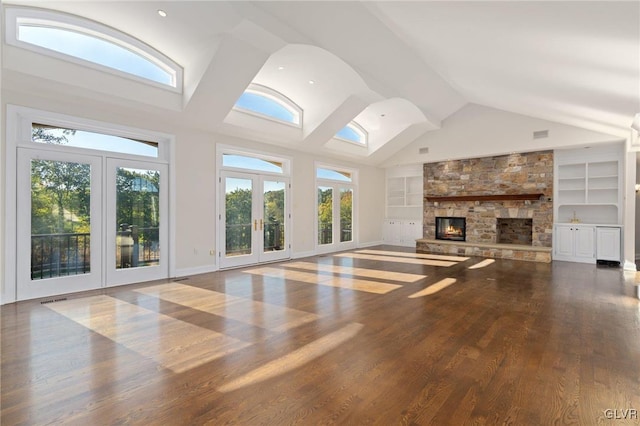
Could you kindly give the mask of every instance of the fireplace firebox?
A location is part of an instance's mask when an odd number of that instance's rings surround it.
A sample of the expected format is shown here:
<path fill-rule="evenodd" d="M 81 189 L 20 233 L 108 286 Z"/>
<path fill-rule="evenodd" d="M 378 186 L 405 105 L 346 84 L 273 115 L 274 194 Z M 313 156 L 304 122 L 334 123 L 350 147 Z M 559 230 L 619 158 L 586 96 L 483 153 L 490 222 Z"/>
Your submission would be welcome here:
<path fill-rule="evenodd" d="M 466 239 L 466 219 L 463 217 L 436 217 L 436 239 L 442 240 L 465 241 Z"/>

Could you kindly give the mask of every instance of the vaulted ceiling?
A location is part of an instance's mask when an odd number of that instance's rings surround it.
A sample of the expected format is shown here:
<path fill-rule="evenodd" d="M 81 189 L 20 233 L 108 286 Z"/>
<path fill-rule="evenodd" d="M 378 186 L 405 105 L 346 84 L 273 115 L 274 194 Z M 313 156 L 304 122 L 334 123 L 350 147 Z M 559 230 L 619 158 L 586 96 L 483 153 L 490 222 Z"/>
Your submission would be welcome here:
<path fill-rule="evenodd" d="M 47 8 L 82 16 L 121 30 L 156 48 L 184 67 L 184 93 L 153 93 L 147 88 L 99 84 L 99 76 L 69 77 L 68 69 L 49 75 L 26 66 L 9 47 L 3 46 L 3 87 L 44 90 L 33 79 L 49 80 L 45 90 L 54 91 L 76 86 L 76 95 L 92 102 L 135 109 L 194 128 L 247 138 L 321 154 L 349 158 L 368 164 L 379 164 L 419 137 L 442 126 L 443 121 L 470 102 L 591 130 L 626 139 L 634 114 L 640 112 L 640 2 L 519 2 L 368 2 L 174 1 L 80 2 L 16 0 L 10 4 Z M 235 102 L 251 82 L 266 85 L 284 94 L 304 109 L 304 124 L 302 130 L 279 125 L 231 110 Z M 370 133 L 370 147 L 363 148 L 333 139 L 333 135 L 354 118 Z M 157 9 L 167 11 L 167 17 L 159 17 Z"/>

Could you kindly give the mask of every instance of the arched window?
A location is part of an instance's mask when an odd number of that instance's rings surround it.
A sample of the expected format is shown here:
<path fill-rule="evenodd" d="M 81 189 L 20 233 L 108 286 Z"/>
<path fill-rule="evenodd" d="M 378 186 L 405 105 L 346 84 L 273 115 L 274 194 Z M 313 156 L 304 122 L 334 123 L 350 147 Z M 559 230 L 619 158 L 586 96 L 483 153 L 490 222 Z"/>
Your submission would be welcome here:
<path fill-rule="evenodd" d="M 342 140 L 355 143 L 361 145 L 366 145 L 368 136 L 367 132 L 358 124 L 354 120 L 337 133 L 335 137 Z"/>
<path fill-rule="evenodd" d="M 7 43 L 39 53 L 67 60 L 87 66 L 98 68 L 114 73 L 131 77 L 181 91 L 182 87 L 182 68 L 164 55 L 133 37 L 96 22 L 79 17 L 51 11 L 16 8 L 7 8 L 6 30 Z"/>
<path fill-rule="evenodd" d="M 302 109 L 292 101 L 281 93 L 267 87 L 255 84 L 251 84 L 240 97 L 235 104 L 234 109 L 253 114 L 266 118 L 273 119 L 284 123 L 293 125 L 297 127 L 301 127 L 302 119 Z"/>

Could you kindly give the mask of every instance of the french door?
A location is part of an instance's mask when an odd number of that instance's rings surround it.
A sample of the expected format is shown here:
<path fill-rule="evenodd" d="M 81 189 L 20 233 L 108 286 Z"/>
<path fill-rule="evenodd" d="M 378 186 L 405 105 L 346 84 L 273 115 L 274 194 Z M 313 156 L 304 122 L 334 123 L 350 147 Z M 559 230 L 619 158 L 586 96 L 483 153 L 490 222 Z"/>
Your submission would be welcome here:
<path fill-rule="evenodd" d="M 167 232 L 167 165 L 150 162 L 132 161 L 64 152 L 20 148 L 18 152 L 17 283 L 17 299 L 21 300 L 93 289 L 108 286 L 168 277 Z"/>
<path fill-rule="evenodd" d="M 289 232 L 290 228 L 289 199 L 289 178 L 228 171 L 221 173 L 219 230 L 220 240 L 220 268 L 227 268 L 290 258 Z"/>
<path fill-rule="evenodd" d="M 324 253 L 350 249 L 355 247 L 354 228 L 353 223 L 354 189 L 351 185 L 347 185 L 328 182 L 318 184 L 317 189 L 317 249 L 319 253 Z"/>

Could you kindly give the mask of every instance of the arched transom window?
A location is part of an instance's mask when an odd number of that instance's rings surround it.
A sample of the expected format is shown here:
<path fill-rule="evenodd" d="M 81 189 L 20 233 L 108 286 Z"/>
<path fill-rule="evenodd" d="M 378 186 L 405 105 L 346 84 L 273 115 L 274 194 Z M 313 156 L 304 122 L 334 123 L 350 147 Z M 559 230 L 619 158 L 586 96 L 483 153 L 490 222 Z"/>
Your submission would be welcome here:
<path fill-rule="evenodd" d="M 292 101 L 281 93 L 270 88 L 256 84 L 251 84 L 240 97 L 235 104 L 234 109 L 263 117 L 299 127 L 302 125 L 302 109 Z"/>
<path fill-rule="evenodd" d="M 6 39 L 9 44 L 47 55 L 125 76 L 181 91 L 182 87 L 182 68 L 163 54 L 133 37 L 97 22 L 75 16 L 52 11 L 21 8 L 8 8 L 6 14 Z"/>
<path fill-rule="evenodd" d="M 353 121 L 348 124 L 336 134 L 335 138 L 362 145 L 367 145 L 368 134 L 359 124 Z"/>

